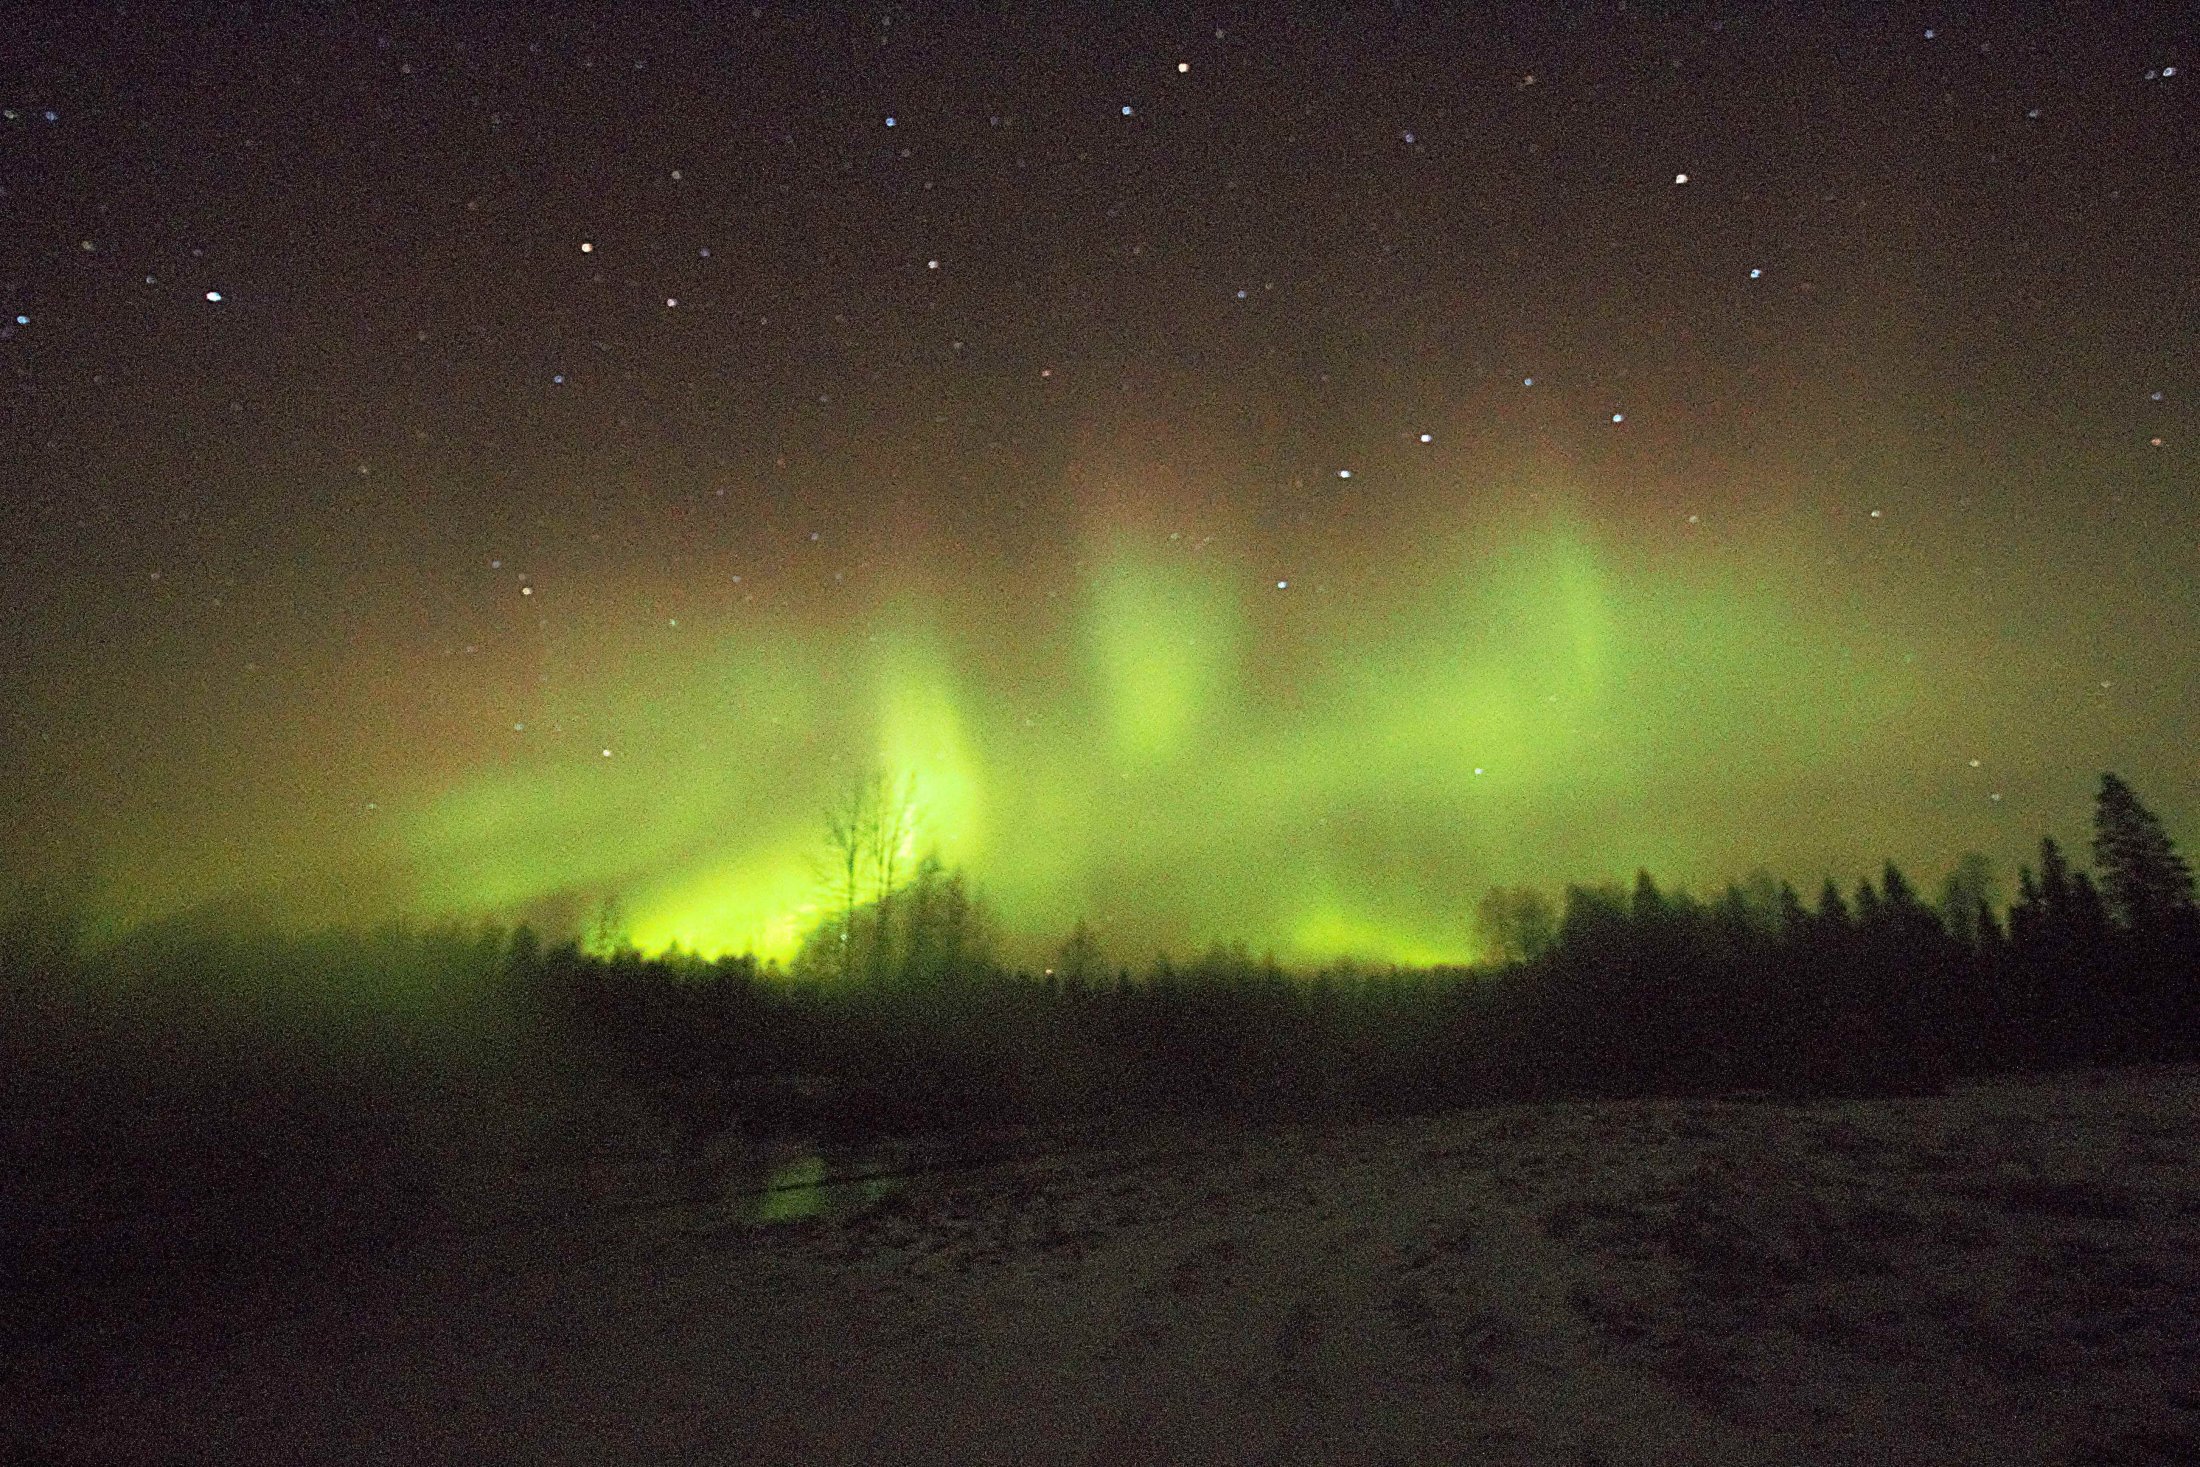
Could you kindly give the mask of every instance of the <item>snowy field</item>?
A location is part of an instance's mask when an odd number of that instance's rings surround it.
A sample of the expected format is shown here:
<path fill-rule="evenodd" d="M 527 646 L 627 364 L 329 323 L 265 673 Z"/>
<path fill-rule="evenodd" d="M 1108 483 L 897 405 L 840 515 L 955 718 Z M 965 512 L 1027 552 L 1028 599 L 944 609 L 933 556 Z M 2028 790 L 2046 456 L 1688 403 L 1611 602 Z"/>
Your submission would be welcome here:
<path fill-rule="evenodd" d="M 467 1221 L 389 1265 L 358 1265 L 104 1323 L 11 1374 L 2 1401 L 19 1459 L 73 1463 L 794 1463 L 2187 1463 L 2200 1461 L 2200 1072 L 2188 1068 L 1983 1084 L 1940 1097 L 1786 1105 L 1745 1100 L 1577 1103 L 1339 1125 L 1191 1126 L 984 1138 L 954 1153 L 873 1160 L 903 1174 L 817 1189 L 849 1166 L 792 1152 L 603 1163 L 480 1199 Z"/>

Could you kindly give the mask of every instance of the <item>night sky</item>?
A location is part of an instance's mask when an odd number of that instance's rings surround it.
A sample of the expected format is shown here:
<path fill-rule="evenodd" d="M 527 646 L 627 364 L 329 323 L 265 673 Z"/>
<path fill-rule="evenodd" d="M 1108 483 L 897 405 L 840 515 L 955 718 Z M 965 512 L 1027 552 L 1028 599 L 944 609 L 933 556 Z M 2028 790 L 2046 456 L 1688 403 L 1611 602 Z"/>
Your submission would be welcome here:
<path fill-rule="evenodd" d="M 50 4 L 14 18 L 0 78 L 0 691 L 8 753 L 0 804 L 12 880 L 87 872 L 110 917 L 236 900 L 291 922 L 490 915 L 571 923 L 616 891 L 642 944 L 782 953 L 816 911 L 825 808 L 866 768 L 914 776 L 925 834 L 1033 952 L 1082 917 L 1127 961 L 1234 937 L 1290 960 L 1470 958 L 1473 902 L 1489 885 L 1625 879 L 1639 866 L 1702 891 L 1763 866 L 1809 889 L 1898 859 L 1926 889 L 1968 848 L 2012 871 L 2045 830 L 2081 844 L 2098 773 L 2120 771 L 2189 848 L 2198 839 L 2200 131 L 2194 20 L 1998 6 L 1857 16 L 1844 7 L 1455 11 L 994 7 L 980 20 L 900 8 L 455 8 L 435 18 L 346 5 L 199 13 Z"/>

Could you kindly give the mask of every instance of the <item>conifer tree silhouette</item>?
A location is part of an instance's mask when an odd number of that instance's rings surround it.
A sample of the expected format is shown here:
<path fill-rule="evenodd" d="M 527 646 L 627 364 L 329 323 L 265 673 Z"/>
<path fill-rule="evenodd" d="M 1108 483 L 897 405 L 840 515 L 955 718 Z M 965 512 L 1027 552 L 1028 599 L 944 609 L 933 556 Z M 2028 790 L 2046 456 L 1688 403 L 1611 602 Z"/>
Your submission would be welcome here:
<path fill-rule="evenodd" d="M 2139 800 L 2127 784 L 2113 773 L 2104 773 L 2096 799 L 2093 846 L 2107 908 L 2119 925 L 2137 934 L 2159 934 L 2192 924 L 2200 914 L 2196 906 L 2193 874 L 2156 817 Z"/>

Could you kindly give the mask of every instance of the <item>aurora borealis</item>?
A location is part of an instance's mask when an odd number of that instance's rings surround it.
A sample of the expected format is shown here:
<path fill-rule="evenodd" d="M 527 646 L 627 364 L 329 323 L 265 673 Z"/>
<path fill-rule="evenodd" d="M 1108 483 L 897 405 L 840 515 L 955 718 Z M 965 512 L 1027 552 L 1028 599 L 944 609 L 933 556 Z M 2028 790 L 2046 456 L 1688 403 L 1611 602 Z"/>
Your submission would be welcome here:
<path fill-rule="evenodd" d="M 426 17 L 323 10 L 143 23 L 62 8 L 31 23 L 0 128 L 7 561 L 8 873 L 18 883 L 81 868 L 112 918 L 238 901 L 290 922 L 519 915 L 570 928 L 616 892 L 639 944 L 784 954 L 820 909 L 824 810 L 867 769 L 915 777 L 924 844 L 967 871 L 1021 953 L 1041 953 L 1082 917 L 1121 960 L 1235 940 L 1291 961 L 1471 959 L 1473 903 L 1487 887 L 1657 876 L 1703 890 L 1763 866 L 1808 888 L 1897 859 L 1927 888 L 1967 849 L 2012 870 L 2044 830 L 2077 831 L 2101 769 L 2122 771 L 2188 845 L 2197 835 L 2196 192 L 2191 20 L 1613 11 L 1023 11 L 955 21 L 905 9 L 747 8 Z"/>
<path fill-rule="evenodd" d="M 1872 722 L 1911 714 L 1917 691 L 1899 667 L 1846 669 L 1824 638 L 1767 590 L 1623 571 L 1565 523 L 1530 522 L 1436 549 L 1414 587 L 1339 597 L 1323 579 L 1284 586 L 1178 538 L 1107 533 L 1050 600 L 972 642 L 954 611 L 899 597 L 846 629 L 774 627 L 768 618 L 683 621 L 678 648 L 606 647 L 586 698 L 604 743 L 563 760 L 516 761 L 442 793 L 406 832 L 423 870 L 466 874 L 437 895 L 454 906 L 525 901 L 547 890 L 619 890 L 631 905 L 639 942 L 785 946 L 788 920 L 816 895 L 821 814 L 865 767 L 914 773 L 924 836 L 980 877 L 994 902 L 1042 931 L 1065 931 L 1080 915 L 1129 913 L 1147 942 L 1255 933 L 1295 957 L 1372 951 L 1423 960 L 1464 955 L 1457 870 L 1532 873 L 1558 849 L 1591 863 L 1597 848 L 1572 830 L 1616 819 L 1665 762 L 1704 780 L 1724 768 L 1745 789 L 1803 755 L 1835 763 Z M 1660 645 L 1674 625 L 1697 628 L 1683 650 Z M 1716 739 L 1714 750 L 1677 752 L 1694 737 Z M 1736 709 L 1714 726 L 1705 705 Z"/>

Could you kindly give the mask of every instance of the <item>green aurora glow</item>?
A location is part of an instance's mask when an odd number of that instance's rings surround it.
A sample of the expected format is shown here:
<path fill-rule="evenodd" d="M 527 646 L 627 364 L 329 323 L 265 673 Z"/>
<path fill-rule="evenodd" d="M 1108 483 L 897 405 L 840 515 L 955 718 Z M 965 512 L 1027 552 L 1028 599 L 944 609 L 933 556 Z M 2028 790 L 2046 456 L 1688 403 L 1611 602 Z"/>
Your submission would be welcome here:
<path fill-rule="evenodd" d="M 1544 877 L 1556 857 L 1596 870 L 1639 857 L 1665 870 L 1721 847 L 1723 820 L 1700 821 L 1693 843 L 1639 798 L 1675 776 L 1724 772 L 1738 800 L 1801 763 L 1834 768 L 1877 726 L 1914 727 L 1918 688 L 1897 660 L 1853 667 L 1833 629 L 1814 624 L 1774 587 L 1623 565 L 1579 526 L 1558 520 L 1446 549 L 1452 571 L 1416 589 L 1346 602 L 1313 583 L 1278 586 L 1210 548 L 1195 552 L 1158 534 L 1105 534 L 1082 581 L 1059 602 L 1071 636 L 1035 612 L 956 638 L 935 609 L 907 597 L 847 626 L 807 630 L 762 616 L 687 629 L 676 652 L 594 648 L 584 660 L 604 670 L 560 695 L 619 733 L 608 754 L 557 747 L 471 774 L 414 809 L 402 829 L 405 854 L 432 909 L 511 912 L 620 894 L 639 946 L 786 957 L 821 909 L 822 812 L 864 768 L 914 776 L 925 844 L 969 872 L 1011 932 L 1040 943 L 1088 917 L 1123 957 L 1235 938 L 1294 962 L 1350 956 L 1425 964 L 1475 955 L 1467 914 L 1484 884 Z M 1073 651 L 1051 668 L 1033 654 L 1046 644 Z"/>
<path fill-rule="evenodd" d="M 522 919 L 572 935 L 615 893 L 641 946 L 786 956 L 825 907 L 826 812 L 870 770 L 915 780 L 925 846 L 969 875 L 1017 963 L 1039 963 L 1085 918 L 1114 964 L 1236 941 L 1289 962 L 1473 958 L 1472 912 L 1490 887 L 1656 879 L 1706 896 L 1761 867 L 1807 892 L 1899 862 L 1925 892 L 1968 850 L 2012 878 L 2046 832 L 2079 845 L 2101 771 L 2122 773 L 2189 850 L 2199 833 L 2198 233 L 2189 30 L 2139 14 L 1982 12 L 1938 34 L 1829 6 L 1706 25 L 1701 14 L 1394 6 L 1314 27 L 1270 6 L 1203 20 L 1067 6 L 1057 15 L 707 7 L 669 28 L 647 7 L 508 20 L 478 7 L 310 8 L 279 24 L 178 29 L 64 4 L 27 16 L 0 214 L 13 227 L 0 330 L 10 514 L 0 516 L 1 890 L 74 889 L 102 932 L 166 915 L 293 927 Z"/>

